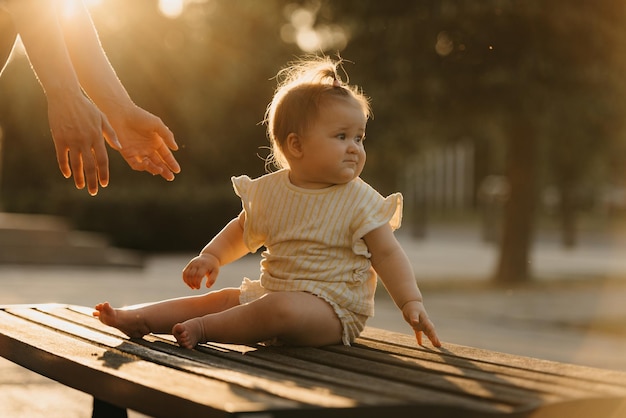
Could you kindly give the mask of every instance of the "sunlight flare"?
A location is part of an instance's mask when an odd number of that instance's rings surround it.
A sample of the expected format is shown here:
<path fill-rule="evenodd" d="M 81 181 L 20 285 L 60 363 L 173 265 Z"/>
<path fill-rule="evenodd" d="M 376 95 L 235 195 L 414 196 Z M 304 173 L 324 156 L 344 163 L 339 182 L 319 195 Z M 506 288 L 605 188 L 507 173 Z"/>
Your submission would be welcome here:
<path fill-rule="evenodd" d="M 169 18 L 175 18 L 179 17 L 182 13 L 184 9 L 184 0 L 159 0 L 158 6 L 161 13 L 165 16 Z"/>

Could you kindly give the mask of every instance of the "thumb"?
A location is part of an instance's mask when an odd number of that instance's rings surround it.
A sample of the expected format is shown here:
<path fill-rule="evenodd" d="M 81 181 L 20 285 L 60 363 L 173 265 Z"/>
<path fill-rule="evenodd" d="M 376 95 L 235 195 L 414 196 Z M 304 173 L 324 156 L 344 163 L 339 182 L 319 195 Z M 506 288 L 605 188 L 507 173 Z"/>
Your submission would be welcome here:
<path fill-rule="evenodd" d="M 207 276 L 206 287 L 208 288 L 212 287 L 214 283 L 215 283 L 219 272 L 219 268 L 215 268 L 213 269 L 207 273 L 206 278 Z"/>
<path fill-rule="evenodd" d="M 109 123 L 108 119 L 105 115 L 101 113 L 102 119 L 102 129 L 103 135 L 105 139 L 110 146 L 118 151 L 122 149 L 122 146 L 117 137 L 117 135 L 111 124 Z"/>

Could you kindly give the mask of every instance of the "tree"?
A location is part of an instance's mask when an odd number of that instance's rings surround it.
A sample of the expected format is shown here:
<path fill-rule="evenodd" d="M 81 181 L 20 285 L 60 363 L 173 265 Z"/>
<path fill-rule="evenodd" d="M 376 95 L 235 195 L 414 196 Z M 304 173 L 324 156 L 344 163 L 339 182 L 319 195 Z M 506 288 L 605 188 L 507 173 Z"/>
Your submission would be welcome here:
<path fill-rule="evenodd" d="M 285 20 L 282 12 L 287 2 L 281 0 L 185 2 L 185 8 L 177 18 L 168 18 L 159 12 L 157 1 L 136 1 L 111 0 L 92 4 L 91 12 L 105 50 L 117 73 L 135 102 L 163 119 L 174 133 L 181 149 L 175 153 L 183 169 L 172 184 L 130 169 L 117 152 L 110 150 L 111 184 L 94 199 L 77 191 L 59 174 L 46 116 L 44 96 L 24 57 L 18 54 L 0 79 L 0 126 L 3 131 L 3 181 L 2 197 L 5 210 L 30 213 L 48 213 L 66 216 L 80 229 L 103 231 L 111 235 L 115 244 L 150 250 L 176 250 L 198 248 L 197 237 L 205 240 L 233 216 L 240 204 L 230 186 L 230 176 L 245 173 L 254 176 L 264 173 L 264 162 L 256 155 L 264 152 L 258 148 L 268 145 L 264 127 L 260 123 L 275 86 L 272 76 L 299 51 L 281 40 L 280 29 Z"/>
<path fill-rule="evenodd" d="M 601 155 L 603 147 L 597 145 L 619 136 L 619 131 L 606 128 L 619 126 L 619 115 L 623 108 L 616 98 L 623 96 L 621 77 L 623 65 L 615 51 L 624 50 L 623 7 L 615 0 L 590 3 L 565 1 L 489 1 L 363 2 L 346 0 L 341 2 L 323 2 L 319 20 L 341 22 L 350 36 L 343 54 L 361 64 L 354 72 L 360 80 L 367 80 L 367 91 L 375 97 L 374 112 L 385 123 L 372 123 L 367 136 L 384 139 L 384 147 L 407 152 L 418 151 L 428 137 L 441 141 L 453 141 L 461 137 L 480 138 L 485 135 L 485 124 L 497 125 L 507 154 L 505 173 L 510 184 L 510 198 L 506 203 L 499 261 L 493 277 L 497 283 L 523 282 L 533 276 L 529 268 L 536 206 L 543 172 L 556 179 L 561 191 L 564 224 L 570 232 L 574 229 L 571 192 L 591 171 L 594 155 Z M 562 150 L 543 160 L 539 155 L 549 148 Z M 398 165 L 401 153 L 383 153 Z M 580 112 L 585 103 L 594 110 Z"/>
<path fill-rule="evenodd" d="M 603 173 L 596 167 L 606 166 L 623 176 L 623 138 L 625 41 L 624 9 L 618 0 L 580 1 L 457 0 L 389 1 L 223 0 L 185 2 L 183 13 L 174 20 L 159 14 L 156 1 L 109 0 L 93 7 L 93 16 L 108 55 L 136 103 L 161 116 L 174 132 L 182 149 L 176 154 L 184 170 L 172 185 L 132 171 L 111 152 L 112 184 L 98 199 L 123 191 L 134 199 L 150 199 L 168 193 L 190 196 L 214 194 L 235 173 L 263 174 L 263 164 L 256 155 L 267 142 L 261 120 L 276 83 L 271 77 L 305 48 L 309 52 L 339 53 L 349 61 L 345 65 L 352 84 L 363 85 L 366 93 L 373 98 L 374 119 L 368 123 L 368 164 L 363 177 L 384 193 L 396 191 L 405 160 L 429 148 L 471 138 L 479 151 L 480 173 L 506 175 L 512 190 L 507 204 L 495 281 L 506 283 L 526 280 L 533 275 L 529 268 L 538 195 L 544 182 L 558 186 L 566 242 L 575 242 L 576 197 L 582 185 L 597 183 Z M 56 170 L 45 121 L 45 102 L 33 76 L 23 66 L 18 72 L 13 62 L 1 81 L 0 123 L 4 131 L 4 199 L 15 210 L 49 211 L 51 202 L 74 194 L 61 177 L 49 175 Z M 81 194 L 71 207 L 79 209 L 89 198 Z M 43 143 L 51 151 L 32 152 Z M 26 104 L 38 103 L 34 109 Z"/>

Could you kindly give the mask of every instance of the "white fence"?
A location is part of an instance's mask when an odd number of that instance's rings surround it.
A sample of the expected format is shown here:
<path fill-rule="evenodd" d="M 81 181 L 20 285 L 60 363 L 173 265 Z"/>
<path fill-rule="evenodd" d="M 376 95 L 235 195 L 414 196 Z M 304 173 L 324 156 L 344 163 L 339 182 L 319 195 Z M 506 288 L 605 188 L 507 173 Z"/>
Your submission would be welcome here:
<path fill-rule="evenodd" d="M 475 204 L 474 153 L 474 146 L 469 142 L 461 142 L 443 147 L 428 150 L 420 154 L 407 164 L 405 174 L 405 192 L 408 210 L 449 211 L 460 211 L 473 209 Z"/>

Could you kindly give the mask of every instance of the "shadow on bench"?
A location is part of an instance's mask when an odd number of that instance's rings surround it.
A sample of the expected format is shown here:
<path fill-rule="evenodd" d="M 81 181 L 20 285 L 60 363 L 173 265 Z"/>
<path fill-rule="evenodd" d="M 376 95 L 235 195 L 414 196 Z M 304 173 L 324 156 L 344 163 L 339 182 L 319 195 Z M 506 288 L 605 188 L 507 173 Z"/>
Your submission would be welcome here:
<path fill-rule="evenodd" d="M 573 417 L 626 417 L 626 373 L 585 367 L 517 356 L 450 344 L 441 349 L 417 346 L 412 336 L 367 328 L 352 347 L 334 346 L 318 348 L 270 347 L 255 345 L 204 344 L 191 351 L 179 348 L 171 336 L 153 335 L 131 340 L 115 329 L 107 327 L 91 316 L 91 308 L 68 305 L 50 304 L 46 305 L 9 305 L 0 308 L 0 355 L 31 370 L 94 396 L 94 417 L 126 416 L 126 408 L 153 416 L 185 416 L 266 418 L 275 417 L 395 417 L 517 417 L 550 418 Z"/>

